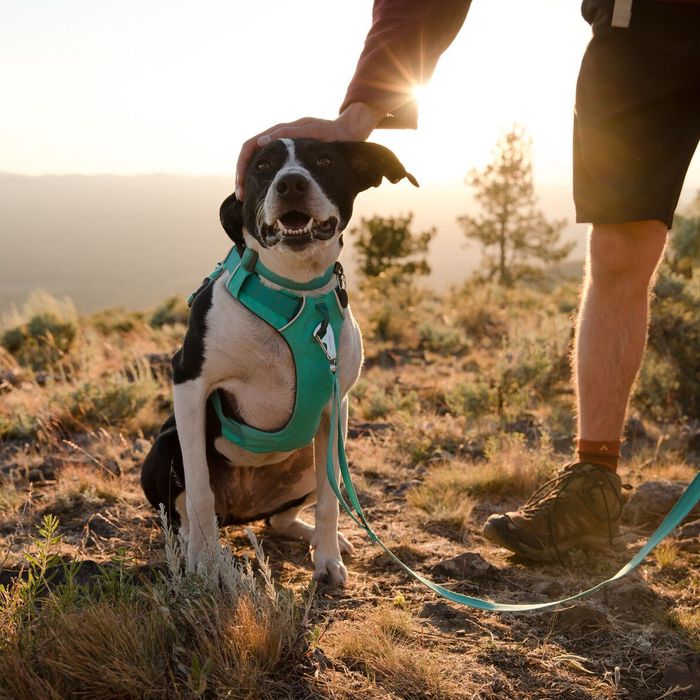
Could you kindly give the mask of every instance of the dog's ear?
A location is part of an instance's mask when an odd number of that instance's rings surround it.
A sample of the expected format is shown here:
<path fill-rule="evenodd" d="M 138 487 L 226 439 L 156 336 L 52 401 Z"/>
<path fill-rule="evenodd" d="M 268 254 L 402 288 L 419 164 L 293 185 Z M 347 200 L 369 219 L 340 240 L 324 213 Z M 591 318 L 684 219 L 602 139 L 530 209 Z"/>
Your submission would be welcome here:
<path fill-rule="evenodd" d="M 239 250 L 242 251 L 245 247 L 245 243 L 243 233 L 243 220 L 242 203 L 236 199 L 235 194 L 232 194 L 225 199 L 220 208 L 220 221 L 223 228 Z"/>
<path fill-rule="evenodd" d="M 344 141 L 335 143 L 355 173 L 358 181 L 358 192 L 380 185 L 383 177 L 395 184 L 406 177 L 415 187 L 419 186 L 415 177 L 409 173 L 391 150 L 378 144 L 367 142 Z"/>

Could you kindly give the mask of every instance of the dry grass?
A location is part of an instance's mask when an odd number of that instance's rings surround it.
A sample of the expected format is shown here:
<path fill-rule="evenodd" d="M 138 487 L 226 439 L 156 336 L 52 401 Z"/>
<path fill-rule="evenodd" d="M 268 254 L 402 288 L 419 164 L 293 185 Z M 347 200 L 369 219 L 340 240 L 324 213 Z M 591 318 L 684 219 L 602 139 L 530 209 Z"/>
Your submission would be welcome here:
<path fill-rule="evenodd" d="M 100 466 L 79 464 L 65 466 L 60 473 L 54 493 L 53 509 L 58 512 L 65 510 L 119 502 L 125 498 L 125 489 L 118 476 L 98 467 Z"/>
<path fill-rule="evenodd" d="M 415 623 L 408 611 L 386 604 L 373 609 L 362 616 L 359 622 L 336 630 L 329 640 L 330 650 L 352 668 L 361 672 L 369 679 L 385 687 L 391 694 L 407 700 L 446 699 L 458 697 L 458 687 L 450 672 L 442 669 L 435 656 L 419 645 L 414 631 Z"/>
<path fill-rule="evenodd" d="M 478 464 L 469 473 L 469 491 L 474 495 L 488 494 L 493 495 L 528 496 L 548 478 L 560 463 L 561 458 L 554 454 L 546 434 L 534 449 L 529 449 L 524 436 L 518 432 L 493 436 L 486 442 L 486 462 Z"/>
<path fill-rule="evenodd" d="M 0 388 L 1 531 L 3 576 L 39 554 L 31 529 L 44 514 L 60 511 L 65 538 L 50 548 L 64 560 L 88 559 L 105 569 L 87 585 L 56 580 L 47 588 L 38 572 L 32 585 L 16 582 L 0 590 L 0 698 L 125 697 L 339 698 L 473 698 L 484 700 L 547 698 L 658 698 L 669 690 L 660 681 L 675 657 L 700 650 L 698 612 L 698 555 L 691 544 L 664 545 L 640 567 L 641 575 L 558 616 L 555 630 L 550 615 L 500 616 L 444 604 L 397 569 L 345 521 L 343 527 L 357 548 L 347 563 L 351 578 L 344 593 L 323 587 L 311 606 L 302 605 L 313 568 L 305 544 L 271 535 L 265 546 L 282 589 L 273 585 L 265 562 L 253 569 L 225 553 L 211 557 L 208 577 L 185 574 L 175 541 L 166 539 L 166 573 L 156 576 L 151 565 L 163 563 L 162 535 L 140 490 L 137 473 L 156 426 L 170 410 L 167 358 L 181 340 L 182 325 L 166 323 L 158 330 L 146 324 L 149 315 L 125 313 L 78 319 L 79 339 L 57 365 L 41 374 L 0 349 L 0 374 L 10 373 Z M 560 590 L 580 590 L 603 578 L 623 562 L 579 551 L 566 556 L 565 567 L 520 564 L 481 539 L 476 519 L 529 495 L 567 458 L 535 433 L 550 433 L 558 448 L 570 443 L 574 429 L 564 361 L 574 287 L 546 295 L 531 289 L 504 290 L 476 285 L 441 300 L 422 292 L 404 300 L 397 314 L 393 299 L 356 295 L 370 361 L 354 394 L 349 455 L 370 519 L 411 564 L 427 572 L 443 560 L 464 552 L 454 532 L 494 567 L 490 575 L 454 583 L 462 592 L 498 599 L 556 598 Z M 646 434 L 627 446 L 634 456 L 622 466 L 634 484 L 651 477 L 687 481 L 697 468 L 686 448 L 691 427 L 686 419 L 656 424 L 644 413 Z M 264 560 L 234 528 L 225 537 L 237 553 Z M 149 582 L 137 582 L 128 574 L 132 562 L 150 572 Z M 658 398 L 665 402 L 668 388 L 660 374 Z M 22 508 L 29 479 L 36 482 Z M 530 441 L 509 431 L 526 429 Z"/>
<path fill-rule="evenodd" d="M 24 500 L 24 495 L 22 491 L 18 490 L 15 484 L 11 481 L 5 480 L 0 480 L 0 513 L 5 514 L 12 514 Z"/>
<path fill-rule="evenodd" d="M 451 463 L 432 467 L 427 478 L 421 485 L 414 487 L 408 491 L 406 497 L 408 504 L 419 511 L 425 520 L 454 529 L 461 533 L 466 527 L 474 505 L 469 486 L 471 482 L 467 472 L 474 466 L 461 463 Z"/>
<path fill-rule="evenodd" d="M 656 562 L 661 570 L 674 568 L 678 563 L 680 550 L 677 544 L 669 540 L 665 540 L 658 545 L 654 550 L 653 555 Z"/>
<path fill-rule="evenodd" d="M 486 452 L 486 462 L 456 462 L 444 463 L 431 467 L 425 480 L 418 486 L 411 489 L 406 496 L 409 504 L 426 514 L 430 520 L 449 524 L 460 529 L 465 526 L 475 502 L 475 498 L 481 496 L 529 496 L 555 469 L 557 461 L 547 440 L 543 440 L 538 449 L 528 449 L 524 437 L 519 433 L 499 435 L 488 440 Z"/>
<path fill-rule="evenodd" d="M 167 573 L 154 583 L 139 587 L 124 571 L 106 570 L 90 588 L 75 584 L 72 570 L 66 570 L 66 583 L 53 587 L 47 574 L 56 561 L 52 551 L 60 542 L 55 520 L 45 520 L 41 537 L 34 540 L 34 552 L 27 554 L 29 577 L 3 590 L 0 611 L 0 698 L 59 698 L 81 696 L 99 699 L 132 698 L 200 697 L 261 698 L 278 698 L 282 689 L 293 683 L 304 653 L 302 611 L 293 592 L 276 588 L 266 560 L 256 540 L 252 539 L 260 571 L 256 574 L 249 562 L 240 563 L 218 547 L 211 552 L 206 568 L 198 575 L 185 573 L 180 547 L 171 534 L 166 533 Z"/>
<path fill-rule="evenodd" d="M 671 613 L 671 618 L 674 624 L 678 626 L 681 630 L 687 634 L 690 641 L 696 651 L 700 651 L 700 609 L 694 607 L 692 608 L 681 608 L 676 610 Z"/>

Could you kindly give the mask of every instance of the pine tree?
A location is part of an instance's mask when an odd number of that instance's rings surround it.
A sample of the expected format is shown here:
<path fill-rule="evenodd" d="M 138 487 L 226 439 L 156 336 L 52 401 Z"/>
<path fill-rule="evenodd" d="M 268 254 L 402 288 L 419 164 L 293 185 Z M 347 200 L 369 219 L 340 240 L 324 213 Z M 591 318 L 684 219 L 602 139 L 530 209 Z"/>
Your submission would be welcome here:
<path fill-rule="evenodd" d="M 425 257 L 431 240 L 435 233 L 435 228 L 419 233 L 413 233 L 410 228 L 414 214 L 410 213 L 406 216 L 388 217 L 375 216 L 368 219 L 362 218 L 359 227 L 351 230 L 351 234 L 355 237 L 354 246 L 358 257 L 360 271 L 365 278 L 374 278 L 387 274 L 397 278 L 404 278 L 416 275 L 426 275 L 430 273 L 430 267 Z"/>
<path fill-rule="evenodd" d="M 475 198 L 482 210 L 478 218 L 467 215 L 457 218 L 466 237 L 478 240 L 483 247 L 486 276 L 495 279 L 502 285 L 511 286 L 516 280 L 541 274 L 541 264 L 553 263 L 566 258 L 575 243 L 561 243 L 560 238 L 566 220 L 547 220 L 537 204 L 533 183 L 531 156 L 531 140 L 522 127 L 516 125 L 498 140 L 494 160 L 481 171 L 473 169 L 469 173 L 465 181 L 476 190 Z"/>

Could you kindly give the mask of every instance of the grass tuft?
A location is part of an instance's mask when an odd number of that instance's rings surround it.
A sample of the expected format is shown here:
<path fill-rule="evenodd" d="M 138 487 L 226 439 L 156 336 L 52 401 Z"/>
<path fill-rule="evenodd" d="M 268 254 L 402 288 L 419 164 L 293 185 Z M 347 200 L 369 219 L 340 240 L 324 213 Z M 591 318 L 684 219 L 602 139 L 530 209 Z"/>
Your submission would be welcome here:
<path fill-rule="evenodd" d="M 300 606 L 292 592 L 275 586 L 266 558 L 253 534 L 249 532 L 257 560 L 257 572 L 249 560 L 239 561 L 218 546 L 211 548 L 206 564 L 196 573 L 186 571 L 182 543 L 166 528 L 166 571 L 153 583 L 140 585 L 130 576 L 106 570 L 89 587 L 75 584 L 75 566 L 65 566 L 64 583 L 53 586 L 50 579 L 58 561 L 55 551 L 61 541 L 55 516 L 47 516 L 31 551 L 25 552 L 26 577 L 17 579 L 8 587 L 0 587 L 0 627 L 3 636 L 0 657 L 0 697 L 29 698 L 91 697 L 99 700 L 117 697 L 193 697 L 278 698 L 287 691 L 302 668 L 306 647 Z"/>
<path fill-rule="evenodd" d="M 458 696 L 457 689 L 446 673 L 429 652 L 417 645 L 413 619 L 409 612 L 396 606 L 384 604 L 370 611 L 351 630 L 343 629 L 344 634 L 334 634 L 331 641 L 333 652 L 352 668 L 356 669 L 370 679 L 391 690 L 391 697 L 448 699 Z"/>

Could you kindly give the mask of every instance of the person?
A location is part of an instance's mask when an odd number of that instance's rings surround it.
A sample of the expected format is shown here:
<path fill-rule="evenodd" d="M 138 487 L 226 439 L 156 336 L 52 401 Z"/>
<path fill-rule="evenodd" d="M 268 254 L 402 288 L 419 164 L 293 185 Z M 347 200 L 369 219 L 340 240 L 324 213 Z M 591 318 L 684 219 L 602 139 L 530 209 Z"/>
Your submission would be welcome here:
<path fill-rule="evenodd" d="M 592 36 L 584 54 L 577 83 L 574 119 L 574 196 L 577 221 L 590 223 L 582 296 L 576 325 L 572 365 L 577 411 L 576 461 L 565 466 L 517 511 L 489 516 L 483 532 L 491 540 L 528 559 L 551 560 L 573 546 L 609 549 L 618 543 L 621 508 L 621 481 L 616 472 L 628 401 L 644 353 L 648 325 L 650 290 L 666 241 L 685 175 L 700 135 L 700 0 L 584 0 L 580 11 L 592 28 Z M 242 198 L 245 169 L 256 149 L 276 138 L 311 137 L 326 141 L 366 139 L 375 128 L 417 128 L 417 108 L 411 88 L 428 81 L 441 55 L 456 36 L 466 18 L 471 0 L 374 0 L 372 25 L 337 119 L 327 120 L 311 117 L 271 127 L 243 144 L 237 165 L 237 195 Z"/>

